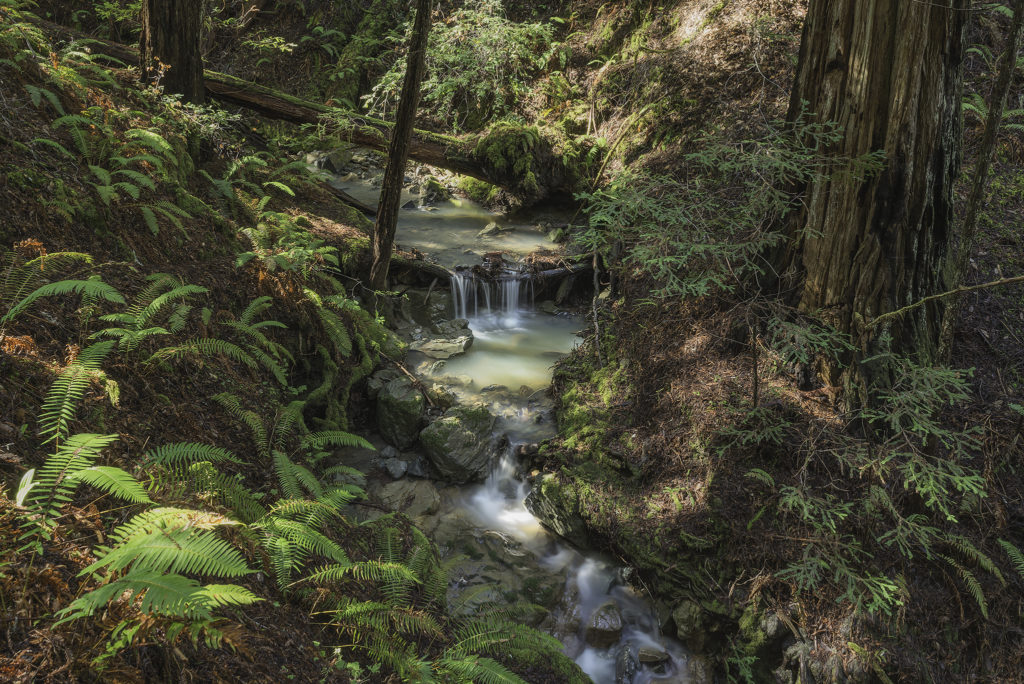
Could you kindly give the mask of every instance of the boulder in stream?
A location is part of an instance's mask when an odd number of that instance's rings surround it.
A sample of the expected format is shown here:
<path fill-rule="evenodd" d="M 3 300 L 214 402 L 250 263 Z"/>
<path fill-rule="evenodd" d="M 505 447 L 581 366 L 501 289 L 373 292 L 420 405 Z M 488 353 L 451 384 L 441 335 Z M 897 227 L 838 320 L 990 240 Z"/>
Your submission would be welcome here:
<path fill-rule="evenodd" d="M 498 236 L 512 229 L 505 228 L 494 222 L 489 222 L 477 235 L 477 237 L 487 237 Z"/>
<path fill-rule="evenodd" d="M 416 480 L 404 479 L 389 483 L 380 488 L 376 493 L 382 504 L 391 511 L 404 513 L 410 517 L 434 514 L 438 510 L 441 500 L 439 492 L 433 484 L 427 480 Z"/>
<path fill-rule="evenodd" d="M 579 512 L 579 503 L 575 490 L 562 484 L 554 473 L 546 473 L 535 480 L 530 493 L 524 503 L 531 513 L 539 519 L 543 526 L 575 545 L 584 548 L 588 545 L 588 537 L 585 524 Z"/>
<path fill-rule="evenodd" d="M 411 343 L 408 348 L 411 351 L 417 351 L 436 359 L 447 359 L 463 353 L 472 345 L 473 339 L 472 335 L 463 335 L 452 338 L 438 338 L 418 340 Z"/>
<path fill-rule="evenodd" d="M 588 621 L 585 634 L 586 643 L 590 646 L 601 649 L 608 648 L 617 643 L 621 640 L 623 626 L 622 615 L 617 605 L 610 601 L 603 604 L 595 610 Z"/>
<path fill-rule="evenodd" d="M 455 483 L 483 481 L 489 472 L 492 436 L 495 417 L 484 407 L 455 406 L 447 410 L 442 417 L 432 423 L 420 433 L 420 441 L 434 468 L 444 480 Z"/>
<path fill-rule="evenodd" d="M 405 377 L 399 377 L 390 381 L 381 389 L 377 398 L 377 419 L 379 431 L 386 441 L 400 449 L 408 448 L 414 444 L 418 435 L 423 417 L 426 403 L 424 395 L 415 387 L 410 379 Z"/>

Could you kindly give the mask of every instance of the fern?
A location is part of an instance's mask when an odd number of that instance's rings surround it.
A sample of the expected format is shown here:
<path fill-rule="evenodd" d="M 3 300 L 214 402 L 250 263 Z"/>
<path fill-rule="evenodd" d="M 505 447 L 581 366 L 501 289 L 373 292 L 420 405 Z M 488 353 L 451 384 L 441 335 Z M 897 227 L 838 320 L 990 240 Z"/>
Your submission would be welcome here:
<path fill-rule="evenodd" d="M 966 568 L 954 559 L 948 556 L 940 555 L 956 572 L 967 587 L 969 591 L 974 598 L 983 616 L 988 619 L 988 611 L 987 602 L 980 583 L 972 572 Z"/>
<path fill-rule="evenodd" d="M 1019 575 L 1024 579 L 1024 553 L 1021 552 L 1020 549 L 1008 541 L 999 538 L 998 542 L 1008 556 Z"/>
<path fill-rule="evenodd" d="M 92 615 L 115 599 L 126 595 L 129 599 L 142 595 L 138 610 L 145 614 L 158 614 L 198 621 L 210 620 L 213 616 L 213 610 L 219 607 L 248 605 L 262 600 L 247 589 L 234 585 L 213 584 L 202 586 L 196 580 L 179 575 L 140 570 L 133 570 L 124 576 L 84 595 L 57 613 L 62 618 L 55 624 L 61 624 Z"/>
<path fill-rule="evenodd" d="M 80 294 L 102 299 L 116 303 L 124 303 L 124 299 L 116 289 L 100 280 L 63 280 L 41 286 L 14 304 L 0 320 L 0 331 L 15 318 L 29 308 L 40 299 L 46 297 L 74 294 Z"/>
<path fill-rule="evenodd" d="M 40 434 L 46 437 L 44 443 L 52 441 L 59 445 L 60 440 L 67 437 L 69 423 L 74 417 L 76 409 L 91 381 L 99 377 L 101 364 L 112 349 L 113 342 L 98 342 L 82 350 L 78 357 L 63 370 L 48 392 L 41 407 L 39 416 Z"/>
<path fill-rule="evenodd" d="M 127 484 L 130 477 L 127 473 L 113 475 L 114 468 L 104 470 L 102 474 L 81 475 L 82 472 L 90 469 L 103 450 L 118 439 L 118 435 L 77 434 L 70 437 L 49 457 L 28 482 L 23 481 L 20 489 L 20 496 L 27 506 L 42 515 L 41 528 L 49 527 L 58 516 L 61 506 L 68 502 L 80 482 L 99 483 L 111 494 L 134 503 L 150 502 L 148 496 L 136 484 Z"/>
<path fill-rule="evenodd" d="M 238 577 L 252 572 L 237 549 L 211 531 L 190 529 L 186 527 L 165 529 L 157 528 L 130 536 L 108 551 L 98 560 L 83 570 L 83 574 L 105 569 L 114 572 L 129 568 L 165 573 L 187 573 L 225 577 Z"/>
<path fill-rule="evenodd" d="M 493 659 L 480 656 L 467 656 L 457 657 L 446 653 L 438 663 L 438 669 L 443 672 L 452 674 L 466 682 L 478 682 L 482 684 L 526 684 L 526 682 Z"/>
<path fill-rule="evenodd" d="M 157 465 L 165 466 L 179 472 L 187 469 L 190 465 L 204 461 L 212 463 L 228 462 L 238 464 L 244 463 L 226 449 L 205 444 L 190 442 L 181 442 L 163 445 L 149 451 L 146 455 Z"/>

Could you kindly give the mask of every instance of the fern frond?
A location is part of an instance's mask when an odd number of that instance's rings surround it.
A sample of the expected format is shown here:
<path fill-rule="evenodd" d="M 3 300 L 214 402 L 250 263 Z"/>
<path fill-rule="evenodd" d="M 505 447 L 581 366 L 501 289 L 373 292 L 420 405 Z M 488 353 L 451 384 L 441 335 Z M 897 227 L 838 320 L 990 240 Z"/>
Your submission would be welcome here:
<path fill-rule="evenodd" d="M 953 567 L 964 583 L 975 600 L 983 616 L 987 619 L 988 615 L 987 603 L 981 585 L 973 573 L 951 557 L 940 555 L 940 557 Z"/>
<path fill-rule="evenodd" d="M 999 538 L 998 542 L 1010 559 L 1014 567 L 1023 580 L 1024 578 L 1024 553 L 1021 552 L 1020 549 L 1008 541 Z"/>
<path fill-rule="evenodd" d="M 100 280 L 63 280 L 41 286 L 12 306 L 0 320 L 0 325 L 5 325 L 40 299 L 46 297 L 70 294 L 81 294 L 116 303 L 125 303 L 121 294 L 113 287 Z"/>
<path fill-rule="evenodd" d="M 965 537 L 958 535 L 948 535 L 946 539 L 964 558 L 973 562 L 986 571 L 992 574 L 1005 586 L 1006 582 L 1000 570 L 988 556 L 975 547 L 973 543 Z"/>
<path fill-rule="evenodd" d="M 362 581 L 417 581 L 416 577 L 405 565 L 398 563 L 385 563 L 373 561 L 368 561 L 346 565 L 336 564 L 323 566 L 310 572 L 306 580 L 315 583 L 322 583 L 342 581 L 350 576 L 355 579 Z"/>
<path fill-rule="evenodd" d="M 327 447 L 357 447 L 366 449 L 375 450 L 375 447 L 365 439 L 359 436 L 346 432 L 338 430 L 332 431 L 323 431 L 309 434 L 303 437 L 302 442 L 302 447 L 308 449 L 321 450 Z"/>
<path fill-rule="evenodd" d="M 179 358 L 194 354 L 201 357 L 206 357 L 220 355 L 241 363 L 252 369 L 257 369 L 260 365 L 248 353 L 236 345 L 221 339 L 213 338 L 206 338 L 192 340 L 177 346 L 166 347 L 157 351 L 146 360 L 147 364 L 156 361 L 163 361 L 175 358 Z"/>
<path fill-rule="evenodd" d="M 30 506 L 38 510 L 48 519 L 56 517 L 60 507 L 69 501 L 77 482 L 69 479 L 70 475 L 89 467 L 100 455 L 103 450 L 119 438 L 116 434 L 106 435 L 83 433 L 70 436 L 44 463 L 37 471 L 32 489 L 27 498 Z"/>
<path fill-rule="evenodd" d="M 450 654 L 446 652 L 438 662 L 437 666 L 440 671 L 455 675 L 460 681 L 475 682 L 482 684 L 526 684 L 525 681 L 491 658 L 480 656 L 459 656 L 455 654 Z"/>
<path fill-rule="evenodd" d="M 157 465 L 161 465 L 177 470 L 185 468 L 195 463 L 206 461 L 212 463 L 228 462 L 238 464 L 244 463 L 226 449 L 206 444 L 191 442 L 180 442 L 163 445 L 150 450 L 145 454 Z"/>
<path fill-rule="evenodd" d="M 134 569 L 164 573 L 184 573 L 228 577 L 237 577 L 253 572 L 237 549 L 211 531 L 182 528 L 163 529 L 158 528 L 143 534 L 130 537 L 123 543 L 112 548 L 101 558 L 83 570 L 81 574 L 91 573 L 104 568 L 115 573 L 130 566 Z"/>
<path fill-rule="evenodd" d="M 57 441 L 66 437 L 68 432 L 68 427 L 76 412 L 77 407 L 90 383 L 96 377 L 102 363 L 113 347 L 113 342 L 105 341 L 95 343 L 81 351 L 76 359 L 63 370 L 48 392 L 41 407 L 39 416 L 40 434 L 46 436 L 44 442 Z"/>
<path fill-rule="evenodd" d="M 152 503 L 151 499 L 140 483 L 131 475 L 121 468 L 105 466 L 93 466 L 70 474 L 66 480 L 70 482 L 75 481 L 85 483 L 108 492 L 116 497 L 132 503 Z"/>

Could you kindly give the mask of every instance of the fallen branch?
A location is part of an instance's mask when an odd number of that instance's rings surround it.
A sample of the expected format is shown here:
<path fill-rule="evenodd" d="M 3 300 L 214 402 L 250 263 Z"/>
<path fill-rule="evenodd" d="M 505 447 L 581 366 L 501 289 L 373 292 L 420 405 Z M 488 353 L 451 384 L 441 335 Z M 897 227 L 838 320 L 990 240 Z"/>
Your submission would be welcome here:
<path fill-rule="evenodd" d="M 439 167 L 501 187 L 526 199 L 538 200 L 554 192 L 571 193 L 573 181 L 553 143 L 535 129 L 510 127 L 495 127 L 492 131 L 479 135 L 455 137 L 414 129 L 408 157 L 419 162 Z M 205 69 L 203 76 L 207 95 L 225 102 L 246 108 L 266 117 L 295 123 L 322 126 L 325 132 L 359 146 L 386 152 L 393 125 L 389 122 L 303 99 L 222 73 Z M 113 42 L 97 39 L 64 26 L 36 18 L 35 23 L 52 34 L 66 39 L 86 42 L 123 65 L 138 66 L 139 58 L 136 48 Z M 527 174 L 518 160 L 509 158 L 509 154 L 532 157 Z"/>
<path fill-rule="evenodd" d="M 864 331 L 869 332 L 883 323 L 899 317 L 930 302 L 949 297 L 998 286 L 1024 283 L 1024 275 L 1021 275 L 969 286 L 961 286 L 948 291 L 928 296 L 909 305 L 875 318 L 865 326 Z"/>

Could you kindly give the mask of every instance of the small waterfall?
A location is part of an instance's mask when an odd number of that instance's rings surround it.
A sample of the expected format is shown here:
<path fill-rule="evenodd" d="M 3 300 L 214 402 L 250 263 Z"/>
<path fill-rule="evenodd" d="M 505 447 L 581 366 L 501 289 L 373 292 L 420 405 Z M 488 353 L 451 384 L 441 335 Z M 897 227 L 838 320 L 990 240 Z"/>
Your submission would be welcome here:
<path fill-rule="evenodd" d="M 520 311 L 532 309 L 534 290 L 532 280 L 528 274 L 509 269 L 495 279 L 483 278 L 467 269 L 461 269 L 453 272 L 450 279 L 454 313 L 457 318 L 469 318 L 490 315 L 513 319 Z"/>

